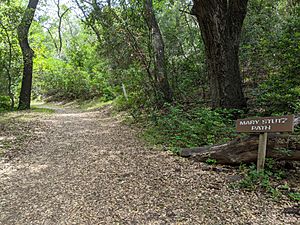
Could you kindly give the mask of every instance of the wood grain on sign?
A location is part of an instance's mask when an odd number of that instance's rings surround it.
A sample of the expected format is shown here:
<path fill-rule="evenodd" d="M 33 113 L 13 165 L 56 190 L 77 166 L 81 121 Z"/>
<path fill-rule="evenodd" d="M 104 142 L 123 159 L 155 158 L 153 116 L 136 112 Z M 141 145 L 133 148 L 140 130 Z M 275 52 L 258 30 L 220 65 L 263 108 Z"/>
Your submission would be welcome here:
<path fill-rule="evenodd" d="M 237 132 L 248 132 L 252 133 L 252 132 L 256 133 L 275 132 L 292 132 L 294 128 L 294 116 L 292 115 L 286 115 L 288 116 L 284 116 L 266 117 L 254 118 L 240 119 L 236 121 L 236 128 Z"/>

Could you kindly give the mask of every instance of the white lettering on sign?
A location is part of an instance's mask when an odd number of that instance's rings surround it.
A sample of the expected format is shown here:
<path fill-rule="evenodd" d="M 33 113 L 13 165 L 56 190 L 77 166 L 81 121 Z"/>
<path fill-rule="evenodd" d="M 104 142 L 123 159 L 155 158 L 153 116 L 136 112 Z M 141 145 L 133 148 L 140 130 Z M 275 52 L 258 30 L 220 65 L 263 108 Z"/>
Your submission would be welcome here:
<path fill-rule="evenodd" d="M 255 125 L 259 123 L 259 120 L 250 120 L 248 121 L 240 121 L 240 125 L 243 125 L 241 126 L 246 125 Z"/>
<path fill-rule="evenodd" d="M 251 126 L 251 131 L 267 131 L 271 130 L 271 125 L 268 125 L 264 126 Z"/>
<path fill-rule="evenodd" d="M 288 119 L 289 118 L 282 118 L 278 119 L 271 119 L 255 120 L 241 121 L 240 120 L 239 125 L 243 126 L 250 125 L 256 125 L 260 123 L 260 121 L 262 125 L 271 124 L 285 124 Z"/>
<path fill-rule="evenodd" d="M 283 118 L 277 119 L 278 118 L 274 119 L 264 119 L 262 120 L 262 124 L 285 124 L 285 122 L 289 119 L 287 118 Z"/>

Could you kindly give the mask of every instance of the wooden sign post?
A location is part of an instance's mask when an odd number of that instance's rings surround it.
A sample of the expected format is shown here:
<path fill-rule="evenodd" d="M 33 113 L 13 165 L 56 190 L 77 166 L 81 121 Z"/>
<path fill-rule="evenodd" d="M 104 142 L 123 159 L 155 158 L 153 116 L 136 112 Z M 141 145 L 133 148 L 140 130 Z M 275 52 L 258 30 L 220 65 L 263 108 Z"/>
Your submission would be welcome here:
<path fill-rule="evenodd" d="M 294 115 L 289 115 L 287 116 L 266 117 L 254 118 L 240 119 L 236 121 L 236 126 L 237 132 L 254 133 L 260 133 L 259 138 L 258 154 L 257 161 L 257 172 L 263 172 L 264 168 L 266 153 L 267 141 L 267 137 L 269 132 L 293 132 L 294 128 Z"/>
<path fill-rule="evenodd" d="M 258 148 L 257 165 L 257 172 L 262 172 L 264 168 L 265 161 L 266 155 L 267 139 L 268 133 L 263 133 L 259 135 L 259 144 Z"/>

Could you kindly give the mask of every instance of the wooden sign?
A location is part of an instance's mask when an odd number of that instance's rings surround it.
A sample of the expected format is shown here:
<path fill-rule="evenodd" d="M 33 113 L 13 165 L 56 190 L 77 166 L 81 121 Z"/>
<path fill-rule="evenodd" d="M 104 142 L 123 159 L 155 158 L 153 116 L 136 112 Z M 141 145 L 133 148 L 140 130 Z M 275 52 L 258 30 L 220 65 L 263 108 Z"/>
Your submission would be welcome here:
<path fill-rule="evenodd" d="M 265 163 L 266 151 L 268 132 L 292 132 L 294 129 L 294 115 L 289 115 L 287 116 L 265 117 L 256 118 L 240 119 L 236 121 L 236 126 L 237 132 L 256 133 L 260 133 L 259 138 L 258 152 L 257 163 L 257 172 L 263 172 Z"/>
<path fill-rule="evenodd" d="M 294 128 L 294 117 L 293 115 L 290 115 L 286 116 L 265 117 L 256 118 L 240 119 L 236 121 L 236 128 L 237 132 L 246 132 L 244 133 L 251 132 L 258 133 L 273 132 L 292 132 Z"/>

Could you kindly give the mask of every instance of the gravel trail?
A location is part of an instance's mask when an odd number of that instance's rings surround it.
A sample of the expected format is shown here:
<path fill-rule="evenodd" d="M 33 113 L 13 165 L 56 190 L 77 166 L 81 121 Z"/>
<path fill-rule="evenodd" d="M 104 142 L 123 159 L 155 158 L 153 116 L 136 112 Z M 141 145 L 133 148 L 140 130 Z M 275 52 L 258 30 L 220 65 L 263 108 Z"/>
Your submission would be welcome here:
<path fill-rule="evenodd" d="M 123 124 L 121 116 L 111 116 L 109 108 L 107 107 L 99 111 L 87 112 L 71 110 L 60 110 L 53 114 L 36 117 L 29 119 L 38 138 L 34 138 L 23 145 L 21 153 L 9 160 L 0 160 L 0 225 L 64 225 L 131 224 L 135 225 L 146 224 L 260 224 L 264 225 L 289 224 L 300 224 L 297 215 L 283 213 L 283 208 L 292 207 L 288 201 L 276 202 L 254 193 L 235 190 L 229 188 L 230 179 L 235 173 L 231 171 L 212 171 L 203 164 L 174 156 L 147 146 L 137 138 L 137 132 Z"/>

